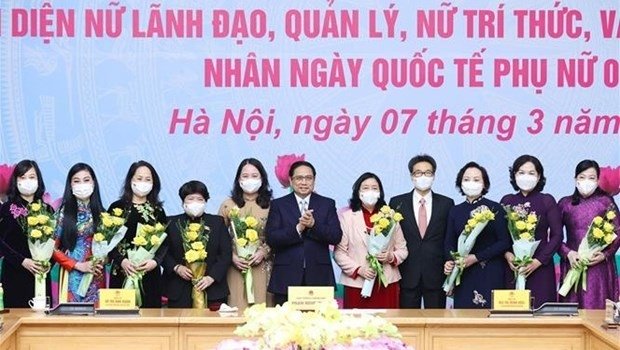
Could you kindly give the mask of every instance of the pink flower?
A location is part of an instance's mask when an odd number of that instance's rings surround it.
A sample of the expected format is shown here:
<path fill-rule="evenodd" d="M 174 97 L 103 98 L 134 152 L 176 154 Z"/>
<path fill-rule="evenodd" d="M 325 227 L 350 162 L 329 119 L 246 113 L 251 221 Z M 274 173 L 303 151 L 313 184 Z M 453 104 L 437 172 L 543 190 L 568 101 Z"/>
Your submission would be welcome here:
<path fill-rule="evenodd" d="M 9 184 L 9 181 L 15 166 L 16 165 L 2 164 L 0 166 L 0 194 L 3 194 L 7 192 Z"/>
<path fill-rule="evenodd" d="M 613 168 L 609 166 L 601 167 L 601 175 L 599 178 L 598 184 L 601 189 L 606 192 L 611 196 L 614 196 L 620 193 L 620 166 Z"/>
<path fill-rule="evenodd" d="M 51 195 L 47 192 L 45 192 L 43 196 L 43 202 L 44 202 L 51 206 L 54 210 L 58 210 L 62 202 L 62 198 L 52 199 Z"/>
<path fill-rule="evenodd" d="M 610 196 L 614 196 L 620 193 L 620 166 L 613 168 L 610 166 L 600 168 L 599 187 L 609 194 Z"/>
<path fill-rule="evenodd" d="M 277 158 L 275 169 L 275 173 L 278 180 L 283 187 L 284 188 L 288 188 L 290 185 L 290 181 L 288 172 L 292 164 L 296 162 L 305 160 L 305 154 L 301 154 L 299 157 L 294 154 L 289 155 L 285 155 L 279 156 Z"/>
<path fill-rule="evenodd" d="M 13 218 L 18 219 L 16 218 L 23 217 L 24 217 L 28 215 L 28 210 L 25 208 L 14 203 L 12 203 L 9 208 L 10 212 L 13 216 Z"/>

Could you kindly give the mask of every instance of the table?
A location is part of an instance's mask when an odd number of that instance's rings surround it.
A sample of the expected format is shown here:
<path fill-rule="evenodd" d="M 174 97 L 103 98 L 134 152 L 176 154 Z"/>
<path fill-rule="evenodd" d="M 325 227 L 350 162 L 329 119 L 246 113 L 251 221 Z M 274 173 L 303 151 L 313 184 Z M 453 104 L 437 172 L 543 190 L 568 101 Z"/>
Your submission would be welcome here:
<path fill-rule="evenodd" d="M 213 349 L 221 340 L 230 338 L 235 327 L 245 320 L 241 317 L 221 317 L 216 313 L 202 310 L 180 309 L 143 309 L 140 317 L 47 316 L 24 309 L 15 309 L 4 315 L 5 325 L 0 337 L 0 350 L 28 349 L 33 350 L 69 350 L 129 349 L 133 350 L 152 349 Z M 405 342 L 418 350 L 511 349 L 518 350 L 583 350 L 588 349 L 599 350 L 620 349 L 620 330 L 606 330 L 601 327 L 604 312 L 596 310 L 581 310 L 578 317 L 497 318 L 489 319 L 485 310 L 388 310 L 383 316 L 398 326 Z"/>

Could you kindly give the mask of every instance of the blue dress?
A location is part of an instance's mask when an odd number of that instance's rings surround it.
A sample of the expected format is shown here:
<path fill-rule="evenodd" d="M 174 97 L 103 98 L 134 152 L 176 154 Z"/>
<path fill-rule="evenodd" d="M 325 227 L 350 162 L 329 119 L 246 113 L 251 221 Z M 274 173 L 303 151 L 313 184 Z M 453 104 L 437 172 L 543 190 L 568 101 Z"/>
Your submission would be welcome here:
<path fill-rule="evenodd" d="M 105 288 L 105 280 L 103 275 L 93 278 L 84 297 L 77 294 L 80 283 L 84 274 L 73 267 L 75 263 L 88 261 L 92 254 L 92 242 L 95 231 L 94 223 L 91 211 L 87 203 L 78 200 L 78 207 L 76 224 L 77 230 L 77 237 L 75 249 L 62 252 L 56 250 L 53 257 L 68 273 L 68 279 L 67 302 L 98 302 L 98 292 L 100 288 Z M 64 219 L 64 210 L 61 209 L 58 213 L 57 225 L 55 235 L 57 242 L 59 242 L 62 236 L 62 227 Z"/>
<path fill-rule="evenodd" d="M 486 309 L 491 308 L 491 291 L 495 289 L 504 289 L 505 270 L 507 266 L 503 255 L 511 246 L 511 239 L 507 227 L 504 210 L 501 205 L 485 198 L 480 198 L 471 203 L 466 201 L 455 206 L 450 210 L 445 241 L 445 258 L 449 261 L 454 259 L 450 256 L 450 251 L 457 251 L 457 241 L 467 222 L 473 210 L 483 205 L 495 213 L 495 219 L 489 222 L 477 238 L 473 248 L 470 253 L 477 257 L 477 263 L 465 269 L 462 275 L 460 285 L 454 288 L 454 308 L 460 309 L 473 308 L 481 308 Z"/>

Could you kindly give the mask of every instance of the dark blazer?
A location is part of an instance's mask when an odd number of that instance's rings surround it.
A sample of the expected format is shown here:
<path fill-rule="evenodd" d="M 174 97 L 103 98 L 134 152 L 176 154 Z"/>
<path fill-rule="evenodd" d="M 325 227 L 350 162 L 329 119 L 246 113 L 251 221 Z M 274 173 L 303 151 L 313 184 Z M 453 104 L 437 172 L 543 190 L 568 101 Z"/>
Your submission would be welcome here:
<path fill-rule="evenodd" d="M 209 239 L 207 245 L 206 274 L 216 281 L 206 289 L 208 300 L 217 300 L 226 298 L 229 294 L 226 278 L 227 271 L 232 261 L 232 248 L 230 238 L 222 217 L 217 215 L 203 214 L 201 218 L 191 219 L 185 214 L 169 217 L 167 230 L 168 250 L 163 262 L 165 283 L 170 306 L 192 308 L 191 292 L 193 287 L 191 282 L 183 279 L 174 272 L 174 267 L 178 264 L 185 265 L 183 244 L 181 228 L 185 226 L 188 221 L 197 222 L 201 220 L 210 228 Z"/>
<path fill-rule="evenodd" d="M 432 208 L 431 217 L 424 237 L 422 240 L 414 213 L 413 200 L 413 191 L 396 196 L 391 199 L 389 205 L 404 216 L 400 224 L 406 241 L 409 254 L 407 258 L 399 267 L 402 278 L 399 285 L 403 288 L 415 289 L 422 280 L 426 289 L 437 289 L 441 288 L 445 278 L 443 273 L 444 257 L 444 245 L 449 211 L 454 206 L 454 202 L 451 198 L 432 192 Z"/>
<path fill-rule="evenodd" d="M 330 256 L 329 245 L 336 245 L 341 241 L 342 233 L 337 214 L 334 200 L 312 192 L 308 205 L 308 209 L 314 209 L 313 214 L 315 221 L 314 227 L 305 230 L 299 235 L 296 226 L 301 215 L 294 192 L 272 201 L 265 229 L 267 243 L 271 248 L 274 255 L 274 265 L 268 288 L 269 292 L 280 294 L 288 294 L 288 287 L 304 285 L 313 286 L 335 286 L 335 280 Z"/>

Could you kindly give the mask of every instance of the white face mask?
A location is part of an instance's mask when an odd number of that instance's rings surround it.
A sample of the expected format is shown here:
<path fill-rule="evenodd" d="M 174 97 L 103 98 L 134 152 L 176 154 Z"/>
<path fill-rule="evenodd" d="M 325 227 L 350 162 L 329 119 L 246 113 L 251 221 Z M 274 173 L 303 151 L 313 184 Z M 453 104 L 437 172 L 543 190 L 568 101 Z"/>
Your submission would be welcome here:
<path fill-rule="evenodd" d="M 526 174 L 522 174 L 524 175 L 519 175 L 515 176 L 515 180 L 517 185 L 521 190 L 526 191 L 530 191 L 535 188 L 538 182 L 538 177 L 534 175 Z"/>
<path fill-rule="evenodd" d="M 463 192 L 466 196 L 471 197 L 477 197 L 481 194 L 483 189 L 483 185 L 482 182 L 467 181 L 463 181 L 461 185 L 461 188 Z"/>
<path fill-rule="evenodd" d="M 135 195 L 142 197 L 147 196 L 151 191 L 153 187 L 153 184 L 149 182 L 145 182 L 141 181 L 139 182 L 132 182 L 132 190 Z"/>
<path fill-rule="evenodd" d="M 432 185 L 435 178 L 431 176 L 427 176 L 423 175 L 424 176 L 417 177 L 413 177 L 413 183 L 415 188 L 421 191 L 425 191 L 431 188 Z"/>
<path fill-rule="evenodd" d="M 89 199 L 92 194 L 94 190 L 94 185 L 90 183 L 79 183 L 81 184 L 76 184 L 72 185 L 72 192 L 74 196 L 78 199 L 82 200 L 86 200 Z"/>
<path fill-rule="evenodd" d="M 598 182 L 593 180 L 577 180 L 576 185 L 577 188 L 579 192 L 582 196 L 587 197 L 591 195 L 596 189 L 598 186 Z"/>
<path fill-rule="evenodd" d="M 252 194 L 257 192 L 262 185 L 262 180 L 260 179 L 244 179 L 239 181 L 239 184 L 241 188 L 245 193 Z"/>
<path fill-rule="evenodd" d="M 37 191 L 38 187 L 38 181 L 35 179 L 24 179 L 26 180 L 21 180 L 17 181 L 17 187 L 20 194 L 28 196 L 33 194 Z"/>
<path fill-rule="evenodd" d="M 370 206 L 374 206 L 377 202 L 380 196 L 380 192 L 378 191 L 372 190 L 369 190 L 365 191 L 360 191 L 359 196 L 360 200 L 365 204 Z"/>
<path fill-rule="evenodd" d="M 202 216 L 205 210 L 206 206 L 206 202 L 191 202 L 183 205 L 184 210 L 187 215 L 194 218 Z"/>

